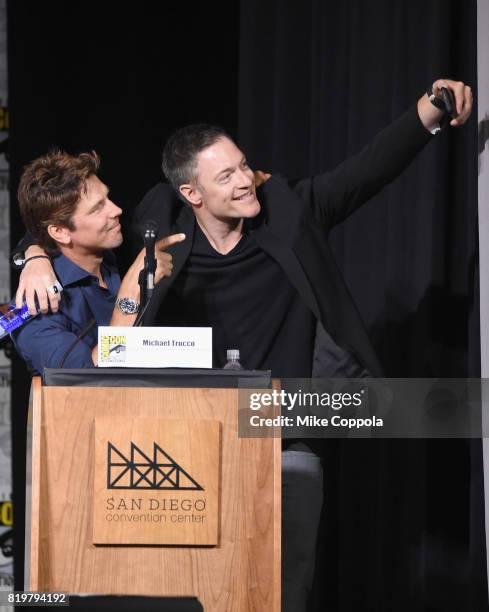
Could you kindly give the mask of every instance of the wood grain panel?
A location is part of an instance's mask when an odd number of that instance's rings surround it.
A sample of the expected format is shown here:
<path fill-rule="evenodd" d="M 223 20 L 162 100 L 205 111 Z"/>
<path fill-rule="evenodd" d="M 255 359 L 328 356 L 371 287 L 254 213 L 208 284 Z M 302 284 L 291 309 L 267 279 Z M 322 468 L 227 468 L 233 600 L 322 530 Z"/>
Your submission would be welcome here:
<path fill-rule="evenodd" d="M 97 417 L 95 421 L 94 504 L 94 544 L 218 545 L 220 430 L 219 420 L 158 419 L 113 417 L 109 419 Z"/>
<path fill-rule="evenodd" d="M 207 612 L 280 612 L 280 438 L 237 438 L 237 389 L 190 389 L 49 387 L 42 389 L 42 405 L 34 403 L 34 443 L 33 474 L 38 483 L 33 488 L 31 551 L 31 588 L 49 591 L 59 591 L 177 596 L 197 596 Z M 97 546 L 93 545 L 94 419 L 114 420 L 161 419 L 213 420 L 221 423 L 221 456 L 219 529 L 219 541 L 216 547 L 114 546 Z"/>

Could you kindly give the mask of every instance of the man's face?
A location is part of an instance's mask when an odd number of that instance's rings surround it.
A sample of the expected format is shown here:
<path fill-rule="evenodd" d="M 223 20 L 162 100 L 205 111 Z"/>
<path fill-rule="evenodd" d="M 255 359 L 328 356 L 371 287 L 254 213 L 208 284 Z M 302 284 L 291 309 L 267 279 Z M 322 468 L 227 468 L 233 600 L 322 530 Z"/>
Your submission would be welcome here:
<path fill-rule="evenodd" d="M 260 205 L 256 197 L 255 184 L 253 171 L 249 168 L 244 155 L 230 139 L 223 137 L 218 140 L 212 145 L 198 154 L 197 161 L 195 184 L 195 195 L 200 201 L 201 209 L 215 218 L 224 220 L 255 217 L 260 211 Z"/>
<path fill-rule="evenodd" d="M 106 249 L 110 249 L 120 246 L 123 240 L 119 220 L 122 210 L 109 199 L 107 186 L 102 183 L 97 176 L 93 175 L 86 180 L 86 193 L 82 190 L 82 194 L 72 219 L 74 230 L 66 230 L 66 235 L 69 239 L 69 246 L 78 253 L 98 253 Z"/>

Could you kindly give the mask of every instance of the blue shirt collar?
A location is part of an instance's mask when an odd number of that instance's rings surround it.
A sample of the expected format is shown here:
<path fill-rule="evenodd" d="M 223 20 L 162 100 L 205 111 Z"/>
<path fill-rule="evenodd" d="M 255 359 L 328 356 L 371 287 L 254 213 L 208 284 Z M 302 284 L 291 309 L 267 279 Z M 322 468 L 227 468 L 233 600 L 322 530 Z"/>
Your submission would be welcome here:
<path fill-rule="evenodd" d="M 94 277 L 94 276 L 76 264 L 69 258 L 62 254 L 58 254 L 52 260 L 54 269 L 60 282 L 63 287 L 79 283 L 85 279 Z M 110 251 L 105 251 L 103 259 L 103 264 L 112 272 L 116 267 L 114 254 Z"/>

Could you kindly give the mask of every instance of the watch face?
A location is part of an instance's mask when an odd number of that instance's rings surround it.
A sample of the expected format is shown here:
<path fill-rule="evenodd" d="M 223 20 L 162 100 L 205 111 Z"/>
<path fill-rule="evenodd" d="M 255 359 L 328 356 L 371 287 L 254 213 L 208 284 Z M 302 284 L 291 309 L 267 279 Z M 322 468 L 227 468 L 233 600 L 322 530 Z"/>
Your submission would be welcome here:
<path fill-rule="evenodd" d="M 130 298 L 118 298 L 117 304 L 121 312 L 125 314 L 136 314 L 139 310 L 139 305 L 134 299 Z"/>

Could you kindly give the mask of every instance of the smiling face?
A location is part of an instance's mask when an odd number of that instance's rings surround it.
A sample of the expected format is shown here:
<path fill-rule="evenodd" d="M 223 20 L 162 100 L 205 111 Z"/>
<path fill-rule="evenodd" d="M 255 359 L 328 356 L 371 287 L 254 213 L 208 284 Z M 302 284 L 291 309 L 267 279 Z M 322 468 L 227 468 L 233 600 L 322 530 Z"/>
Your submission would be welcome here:
<path fill-rule="evenodd" d="M 260 205 L 256 197 L 256 191 L 253 171 L 249 167 L 242 151 L 228 138 L 222 137 L 198 154 L 194 181 L 190 184 L 181 186 L 180 191 L 193 206 L 196 216 L 205 215 L 224 221 L 232 219 L 251 218 L 256 216 L 260 211 Z"/>
<path fill-rule="evenodd" d="M 95 175 L 91 175 L 86 181 L 86 189 L 82 190 L 80 199 L 72 216 L 71 221 L 73 229 L 59 226 L 50 226 L 48 230 L 51 236 L 58 244 L 61 250 L 66 254 L 70 253 L 81 255 L 98 255 L 105 250 L 119 247 L 123 240 L 119 220 L 122 210 L 108 198 L 108 187 Z"/>

